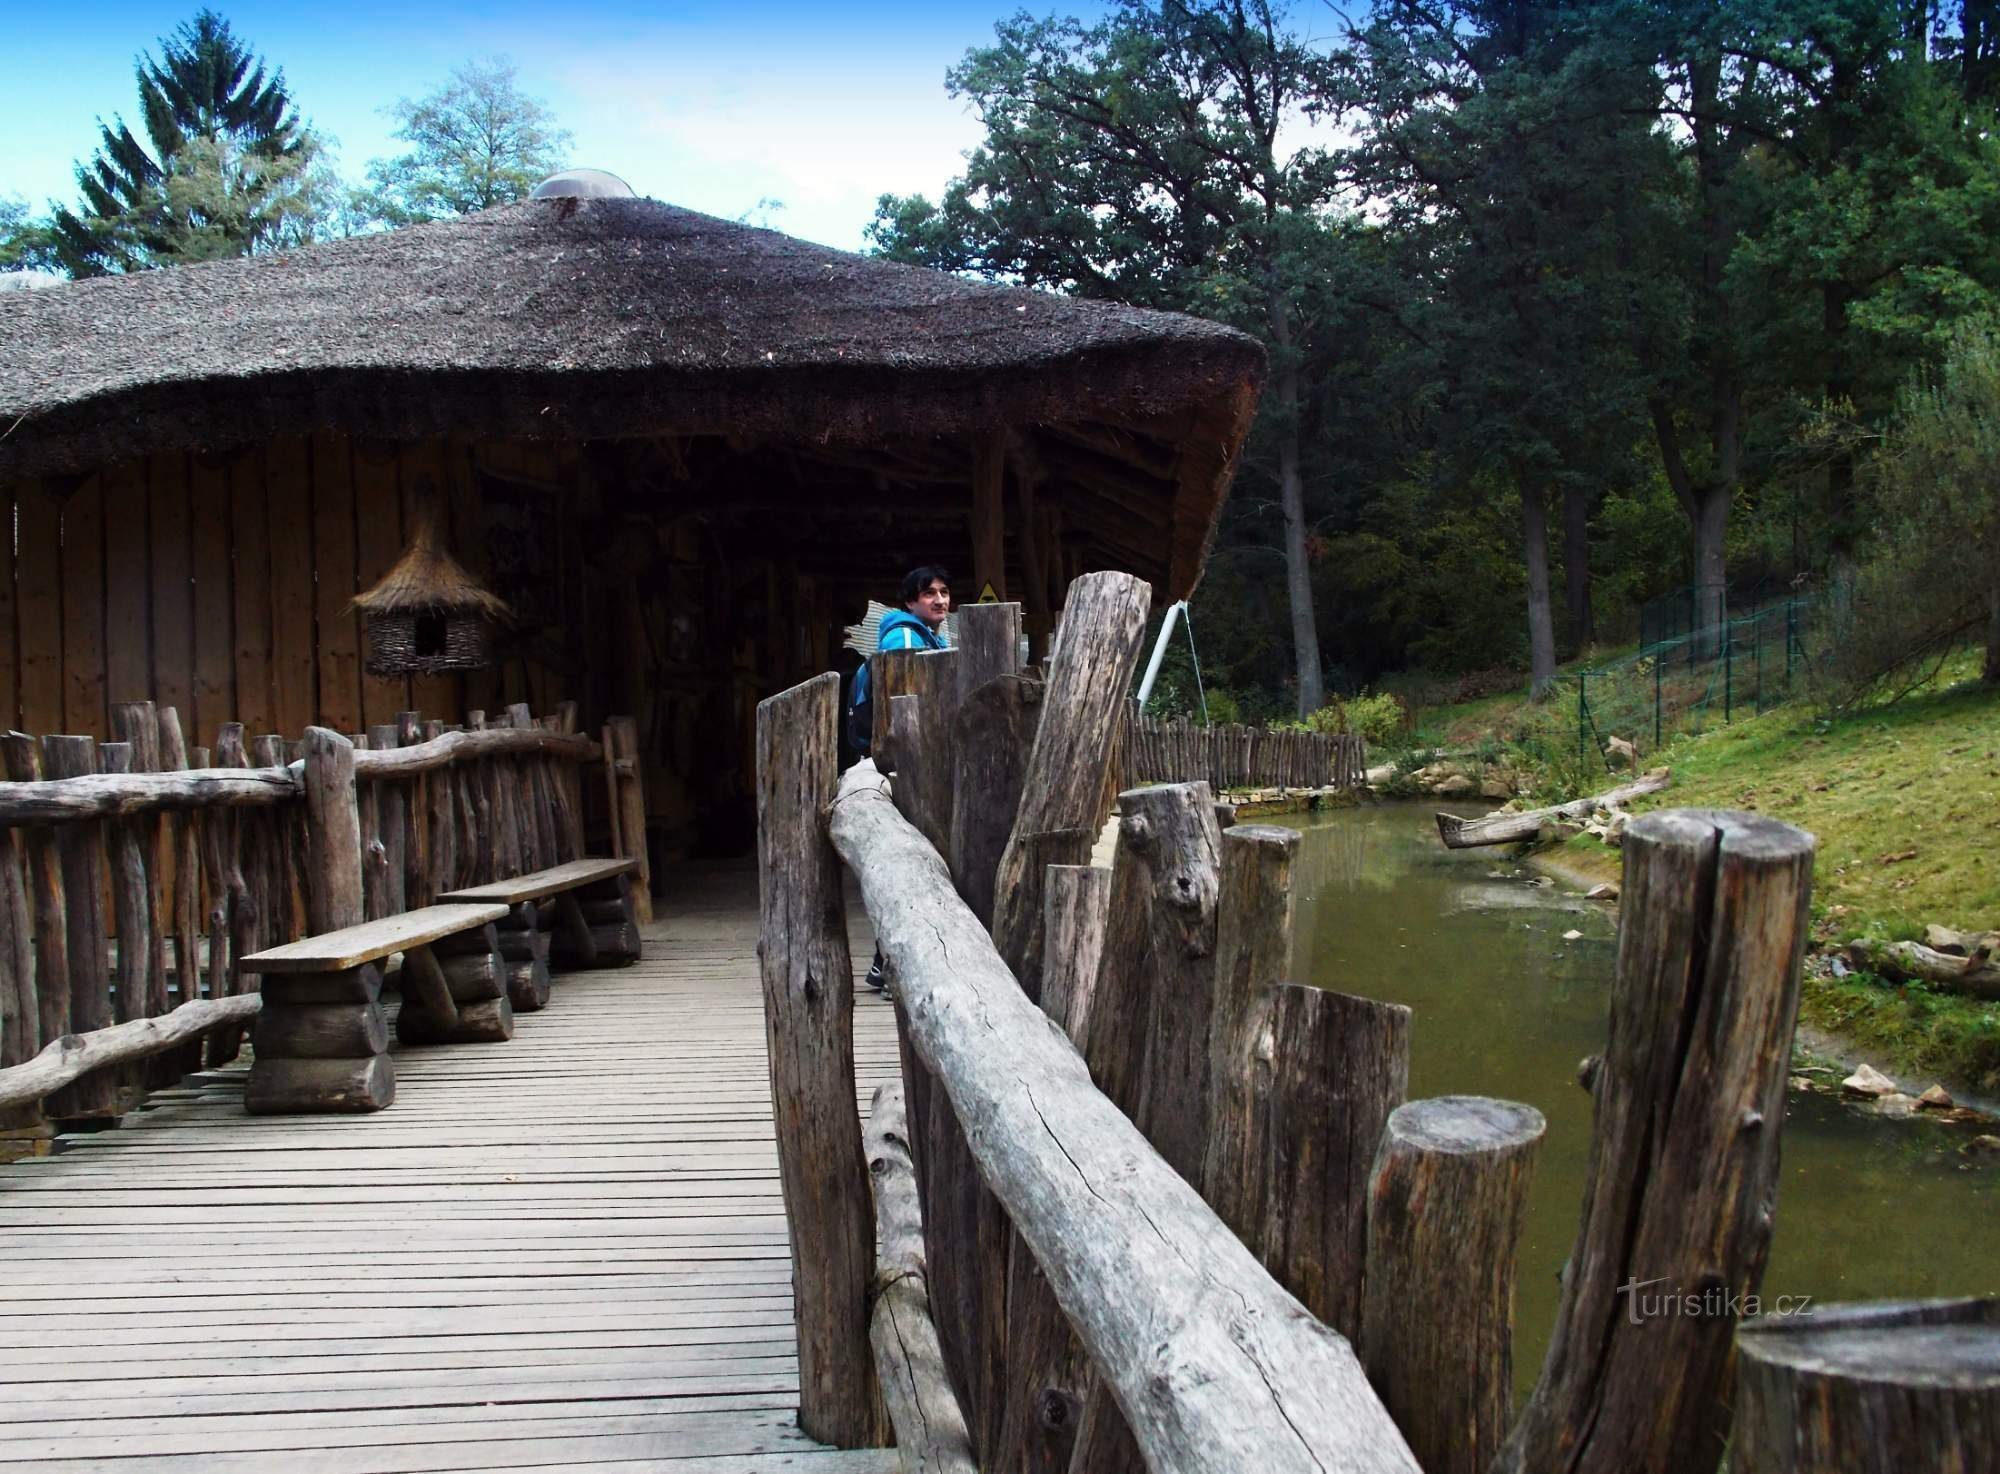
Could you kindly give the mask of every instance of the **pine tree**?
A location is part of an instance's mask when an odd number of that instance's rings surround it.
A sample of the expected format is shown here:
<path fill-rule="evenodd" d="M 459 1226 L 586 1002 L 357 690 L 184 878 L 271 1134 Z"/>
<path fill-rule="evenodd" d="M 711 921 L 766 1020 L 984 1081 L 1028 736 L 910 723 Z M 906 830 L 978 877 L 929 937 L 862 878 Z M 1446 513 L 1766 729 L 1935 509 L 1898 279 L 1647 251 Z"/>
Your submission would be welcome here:
<path fill-rule="evenodd" d="M 249 254 L 297 215 L 317 144 L 295 109 L 281 70 L 268 75 L 264 61 L 233 35 L 228 21 L 207 8 L 160 42 L 160 60 L 143 53 L 134 64 L 146 147 L 120 117 L 100 126 L 101 140 L 96 156 L 75 170 L 81 197 L 77 210 L 56 206 L 51 221 L 55 262 L 73 277 L 95 276 L 220 255 Z"/>

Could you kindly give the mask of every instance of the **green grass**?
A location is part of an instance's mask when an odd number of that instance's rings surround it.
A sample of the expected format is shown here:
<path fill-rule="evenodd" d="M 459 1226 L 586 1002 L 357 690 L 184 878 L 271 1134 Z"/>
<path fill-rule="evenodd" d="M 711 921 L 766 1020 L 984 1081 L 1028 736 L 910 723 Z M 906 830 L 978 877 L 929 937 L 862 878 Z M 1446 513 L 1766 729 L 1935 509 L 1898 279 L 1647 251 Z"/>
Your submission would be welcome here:
<path fill-rule="evenodd" d="M 1854 937 L 1917 938 L 1932 921 L 1964 929 L 2000 929 L 2000 692 L 1976 684 L 1977 656 L 1968 654 L 1949 663 L 1933 688 L 1888 706 L 1827 722 L 1800 703 L 1672 741 L 1654 758 L 1674 769 L 1671 789 L 1633 804 L 1634 813 L 1663 808 L 1710 807 L 1761 812 L 1809 830 L 1819 838 L 1814 881 L 1813 939 L 1823 947 L 1835 948 Z M 1923 987 L 1894 985 L 1863 973 L 1836 979 L 1813 972 L 1805 980 L 1802 1017 L 1900 1070 L 2000 1091 L 2000 1005 L 1952 997 Z M 1578 836 L 1548 855 L 1571 879 L 1616 878 L 1618 855 L 1589 836 Z M 1485 704 L 1498 732 L 1522 715 L 1497 703 Z"/>

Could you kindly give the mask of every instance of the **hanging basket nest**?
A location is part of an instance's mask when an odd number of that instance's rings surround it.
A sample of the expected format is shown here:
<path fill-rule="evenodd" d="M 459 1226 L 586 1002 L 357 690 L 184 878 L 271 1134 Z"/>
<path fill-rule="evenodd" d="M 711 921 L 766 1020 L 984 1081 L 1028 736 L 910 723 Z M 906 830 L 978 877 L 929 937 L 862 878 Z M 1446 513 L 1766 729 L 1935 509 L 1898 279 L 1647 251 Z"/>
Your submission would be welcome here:
<path fill-rule="evenodd" d="M 445 548 L 432 517 L 421 519 L 408 550 L 371 589 L 353 598 L 351 606 L 364 614 L 368 648 L 365 669 L 374 675 L 426 674 L 486 667 L 492 663 L 497 627 L 512 617 L 505 602 L 485 588 L 455 560 Z"/>

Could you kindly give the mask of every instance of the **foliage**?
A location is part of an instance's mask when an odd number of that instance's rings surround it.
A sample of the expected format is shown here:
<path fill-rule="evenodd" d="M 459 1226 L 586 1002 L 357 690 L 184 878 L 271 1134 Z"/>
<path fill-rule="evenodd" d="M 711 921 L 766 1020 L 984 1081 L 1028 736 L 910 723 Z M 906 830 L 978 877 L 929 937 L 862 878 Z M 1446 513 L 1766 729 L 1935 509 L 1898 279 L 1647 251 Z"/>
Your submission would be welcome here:
<path fill-rule="evenodd" d="M 1820 666 L 1830 707 L 1846 711 L 1880 697 L 1905 695 L 1957 643 L 1976 631 L 1985 643 L 1985 679 L 2000 682 L 2000 480 L 2000 321 L 1989 319 L 1962 325 L 1953 335 L 1940 370 L 1920 374 L 1902 391 L 1897 416 L 1864 466 L 1864 479 L 1873 489 L 1879 513 L 1871 553 L 1833 605 Z"/>
<path fill-rule="evenodd" d="M 1362 736 L 1371 749 L 1390 746 L 1402 737 L 1407 726 L 1407 714 L 1401 701 L 1388 691 L 1336 699 L 1308 715 L 1302 725 L 1305 730 L 1324 733 L 1356 733 Z"/>
<path fill-rule="evenodd" d="M 51 242 L 47 224 L 30 219 L 26 204 L 19 200 L 0 199 L 0 274 L 46 267 L 50 258 Z"/>
<path fill-rule="evenodd" d="M 100 146 L 94 159 L 75 170 L 81 198 L 76 211 L 57 205 L 48 224 L 44 260 L 72 277 L 87 277 L 283 246 L 310 212 L 309 186 L 319 143 L 299 118 L 280 70 L 267 77 L 265 65 L 216 12 L 205 9 L 160 42 L 160 60 L 142 54 L 135 66 L 141 116 L 150 152 L 121 120 L 100 125 Z"/>
<path fill-rule="evenodd" d="M 404 97 L 387 109 L 399 125 L 393 136 L 412 146 L 405 154 L 369 163 L 365 209 L 395 227 L 475 211 L 527 197 L 539 181 L 562 168 L 572 135 L 558 127 L 548 105 L 518 89 L 516 66 L 503 57 L 470 61 L 455 69 L 441 87 L 415 101 Z"/>

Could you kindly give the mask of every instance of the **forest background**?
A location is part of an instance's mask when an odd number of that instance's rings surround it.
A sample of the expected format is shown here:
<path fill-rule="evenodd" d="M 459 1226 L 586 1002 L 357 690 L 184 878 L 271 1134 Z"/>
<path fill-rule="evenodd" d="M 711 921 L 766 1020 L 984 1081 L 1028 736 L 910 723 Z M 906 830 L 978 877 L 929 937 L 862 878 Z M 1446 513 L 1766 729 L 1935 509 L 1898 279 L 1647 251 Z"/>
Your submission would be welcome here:
<path fill-rule="evenodd" d="M 1634 637 L 1645 601 L 1684 588 L 1702 624 L 1775 595 L 1860 589 L 1890 551 L 1945 599 L 1932 624 L 2000 629 L 2000 574 L 1990 509 L 1939 521 L 1924 472 L 1883 475 L 1902 425 L 1956 364 L 1984 362 L 2000 278 L 2000 0 L 1591 0 L 1461 4 L 1423 0 L 1291 12 L 1254 0 L 1130 0 L 1086 19 L 1016 15 L 951 69 L 945 85 L 976 112 L 985 140 L 937 195 L 885 195 L 868 234 L 871 250 L 947 270 L 1225 320 L 1260 337 L 1272 359 L 1257 423 L 1192 617 L 1216 715 L 1266 719 L 1313 712 L 1330 696 L 1383 687 L 1436 701 L 1553 676 L 1559 660 Z M 115 120 L 78 172 L 78 200 L 39 216 L 0 198 L 0 263 L 84 275 L 284 247 L 515 199 L 565 160 L 568 137 L 503 62 L 469 63 L 428 97 L 393 104 L 404 153 L 374 161 L 360 186 L 331 175 L 278 70 L 206 11 L 140 58 L 138 132 Z"/>

